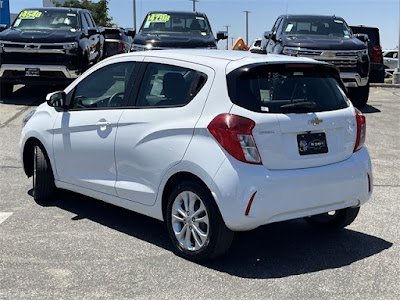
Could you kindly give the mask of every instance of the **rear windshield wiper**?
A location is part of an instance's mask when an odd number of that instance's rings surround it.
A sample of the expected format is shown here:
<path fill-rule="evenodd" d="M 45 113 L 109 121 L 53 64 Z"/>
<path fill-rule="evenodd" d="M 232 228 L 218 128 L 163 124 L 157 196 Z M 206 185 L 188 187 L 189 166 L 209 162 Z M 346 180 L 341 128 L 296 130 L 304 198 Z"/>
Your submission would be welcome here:
<path fill-rule="evenodd" d="M 313 101 L 305 101 L 303 102 L 294 102 L 286 104 L 280 106 L 281 109 L 298 108 L 304 108 L 311 109 L 318 105 Z"/>

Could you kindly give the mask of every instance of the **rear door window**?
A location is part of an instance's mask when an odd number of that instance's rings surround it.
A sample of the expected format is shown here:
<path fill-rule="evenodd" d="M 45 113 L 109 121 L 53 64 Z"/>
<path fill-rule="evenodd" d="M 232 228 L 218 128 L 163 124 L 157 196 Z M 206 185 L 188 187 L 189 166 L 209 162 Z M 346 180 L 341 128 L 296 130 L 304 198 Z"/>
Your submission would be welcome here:
<path fill-rule="evenodd" d="M 342 88 L 343 87 L 334 69 L 322 66 L 309 64 L 277 64 L 273 65 L 261 64 L 263 65 L 247 66 L 235 70 L 227 75 L 229 95 L 233 103 L 252 111 L 264 113 L 281 113 L 314 112 L 335 110 L 345 108 L 349 106 L 349 102 Z"/>
<path fill-rule="evenodd" d="M 150 63 L 147 68 L 143 78 L 136 106 L 183 106 L 190 102 L 195 96 L 204 84 L 206 80 L 206 75 L 200 72 L 190 69 L 176 66 L 154 63 Z"/>

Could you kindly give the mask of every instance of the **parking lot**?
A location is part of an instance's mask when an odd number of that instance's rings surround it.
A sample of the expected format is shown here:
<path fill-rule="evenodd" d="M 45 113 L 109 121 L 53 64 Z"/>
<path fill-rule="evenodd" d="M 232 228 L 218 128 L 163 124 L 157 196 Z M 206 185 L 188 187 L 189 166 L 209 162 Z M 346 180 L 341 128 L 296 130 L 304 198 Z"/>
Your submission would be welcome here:
<path fill-rule="evenodd" d="M 399 299 L 400 291 L 400 172 L 400 125 L 398 112 L 400 103 L 400 89 L 372 87 L 368 104 L 363 110 L 367 119 L 367 146 L 370 152 L 374 175 L 374 192 L 371 200 L 363 206 L 356 221 L 342 232 L 326 233 L 313 230 L 302 219 L 268 225 L 249 232 L 237 234 L 228 255 L 218 260 L 200 264 L 192 263 L 174 255 L 163 223 L 99 201 L 69 192 L 63 192 L 59 200 L 46 206 L 35 203 L 31 195 L 32 179 L 27 179 L 22 169 L 18 149 L 22 117 L 43 100 L 49 90 L 17 86 L 13 97 L 0 102 L 0 299 Z"/>

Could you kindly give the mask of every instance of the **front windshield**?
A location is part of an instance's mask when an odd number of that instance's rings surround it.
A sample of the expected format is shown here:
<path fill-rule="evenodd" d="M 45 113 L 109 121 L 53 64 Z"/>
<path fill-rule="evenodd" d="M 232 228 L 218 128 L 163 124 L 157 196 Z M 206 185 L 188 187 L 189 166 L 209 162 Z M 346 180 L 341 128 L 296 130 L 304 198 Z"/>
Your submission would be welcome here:
<path fill-rule="evenodd" d="M 36 10 L 23 10 L 18 16 L 15 21 L 12 27 L 18 30 L 60 30 L 75 31 L 79 29 L 78 22 L 78 18 L 77 14 L 67 11 Z"/>
<path fill-rule="evenodd" d="M 196 16 L 195 14 L 169 13 L 151 13 L 147 15 L 139 33 L 151 35 L 164 35 L 164 36 L 181 34 L 188 35 L 188 34 L 196 36 L 206 36 L 210 35 L 210 28 L 207 19 L 201 16 Z"/>
<path fill-rule="evenodd" d="M 313 35 L 319 35 L 341 37 L 347 38 L 351 38 L 351 32 L 348 26 L 342 19 L 338 19 L 330 17 L 325 18 L 316 19 L 308 18 L 299 18 L 287 19 L 284 25 L 284 35 L 290 37 L 290 36 Z"/>

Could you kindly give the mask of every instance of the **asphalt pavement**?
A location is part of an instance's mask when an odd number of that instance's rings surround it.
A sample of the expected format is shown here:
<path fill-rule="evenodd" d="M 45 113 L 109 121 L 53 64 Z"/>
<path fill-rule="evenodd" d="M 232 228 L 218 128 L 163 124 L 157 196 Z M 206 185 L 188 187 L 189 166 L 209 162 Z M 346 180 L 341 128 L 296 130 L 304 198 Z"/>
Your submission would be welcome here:
<path fill-rule="evenodd" d="M 313 230 L 302 219 L 267 225 L 252 231 L 236 234 L 231 250 L 224 258 L 202 264 L 190 262 L 174 255 L 163 223 L 99 201 L 70 192 L 63 192 L 57 201 L 46 206 L 35 202 L 31 196 L 32 179 L 26 178 L 21 166 L 18 149 L 22 117 L 45 99 L 46 89 L 18 87 L 13 97 L 0 102 L 0 299 L 291 299 L 400 299 L 400 117 L 400 89 L 375 87 L 371 89 L 369 105 L 363 109 L 367 119 L 367 146 L 371 155 L 374 176 L 373 195 L 370 201 L 363 205 L 355 222 L 342 232 L 326 233 Z"/>

